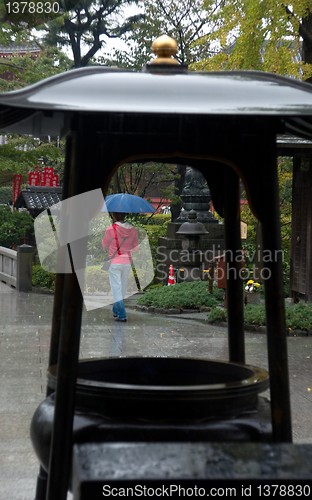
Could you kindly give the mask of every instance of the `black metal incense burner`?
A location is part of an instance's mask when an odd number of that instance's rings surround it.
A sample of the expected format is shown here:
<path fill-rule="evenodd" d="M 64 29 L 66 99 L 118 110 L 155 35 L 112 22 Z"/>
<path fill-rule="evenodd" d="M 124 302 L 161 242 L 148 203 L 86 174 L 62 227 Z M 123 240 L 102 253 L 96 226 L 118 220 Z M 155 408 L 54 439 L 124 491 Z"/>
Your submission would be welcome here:
<path fill-rule="evenodd" d="M 297 136 L 312 140 L 312 88 L 310 84 L 262 72 L 237 71 L 196 73 L 174 64 L 173 54 L 176 44 L 164 37 L 157 41 L 163 56 L 139 73 L 116 68 L 88 67 L 66 72 L 27 88 L 0 95 L 0 129 L 10 133 L 31 134 L 37 137 L 48 135 L 66 135 L 66 156 L 63 191 L 63 200 L 97 189 L 104 195 L 118 166 L 124 163 L 155 161 L 189 166 L 201 172 L 209 185 L 214 208 L 224 220 L 226 266 L 228 271 L 226 281 L 229 361 L 221 366 L 213 362 L 164 360 L 109 360 L 83 363 L 79 360 L 83 299 L 76 271 L 68 273 L 57 272 L 50 349 L 48 394 L 52 392 L 35 413 L 32 428 L 33 443 L 45 470 L 40 469 L 35 500 L 66 500 L 72 465 L 73 444 L 79 440 L 119 440 L 123 438 L 146 441 L 179 439 L 234 440 L 253 442 L 261 438 L 262 408 L 257 407 L 258 393 L 267 386 L 268 376 L 259 377 L 258 370 L 245 365 L 243 282 L 239 275 L 242 262 L 234 257 L 241 254 L 240 209 L 241 180 L 244 184 L 250 207 L 260 224 L 263 252 L 273 257 L 266 262 L 268 279 L 265 284 L 266 330 L 270 392 L 269 431 L 264 433 L 272 443 L 290 443 L 292 438 L 281 246 L 277 166 L 278 136 L 288 139 L 295 149 Z M 43 457 L 45 443 L 49 452 Z M 244 432 L 247 420 L 250 432 Z M 55 380 L 55 364 L 58 368 Z"/>
<path fill-rule="evenodd" d="M 232 441 L 252 438 L 258 441 L 269 440 L 271 429 L 268 418 L 261 417 L 262 425 L 256 425 L 256 421 L 259 417 L 259 393 L 268 388 L 269 380 L 267 371 L 257 367 L 219 361 L 189 358 L 142 358 L 89 359 L 80 362 L 76 390 L 76 405 L 74 421 L 74 442 L 133 440 L 143 441 L 166 440 L 169 436 L 178 441 L 212 441 L 223 440 L 226 432 Z M 32 442 L 40 461 L 44 468 L 48 471 L 48 464 L 54 413 L 55 399 L 53 394 L 41 403 L 34 415 L 31 427 Z M 56 390 L 56 365 L 49 368 L 48 382 L 51 390 Z M 260 414 L 265 407 L 262 401 Z M 268 417 L 269 407 L 266 411 Z"/>

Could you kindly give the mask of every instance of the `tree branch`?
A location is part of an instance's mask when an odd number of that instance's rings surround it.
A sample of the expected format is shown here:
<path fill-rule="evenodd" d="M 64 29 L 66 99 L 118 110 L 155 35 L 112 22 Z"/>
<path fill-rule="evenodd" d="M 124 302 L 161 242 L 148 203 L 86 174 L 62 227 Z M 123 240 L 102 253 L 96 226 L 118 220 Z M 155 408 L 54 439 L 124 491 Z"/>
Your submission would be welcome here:
<path fill-rule="evenodd" d="M 4 62 L 0 61 L 0 65 L 8 66 L 8 67 L 24 71 L 25 69 L 24 67 L 16 65 L 16 64 Z"/>
<path fill-rule="evenodd" d="M 75 67 L 79 67 L 81 64 L 81 53 L 79 40 L 76 40 L 75 33 L 76 24 L 73 28 L 71 21 L 65 19 L 64 25 L 66 29 L 69 36 L 74 58 Z"/>
<path fill-rule="evenodd" d="M 291 19 L 295 19 L 299 24 L 299 35 L 305 40 L 312 44 L 312 33 L 307 29 L 301 19 L 301 22 L 294 13 L 287 5 L 283 4 L 284 8 L 289 20 Z M 309 14 L 312 15 L 312 13 Z"/>

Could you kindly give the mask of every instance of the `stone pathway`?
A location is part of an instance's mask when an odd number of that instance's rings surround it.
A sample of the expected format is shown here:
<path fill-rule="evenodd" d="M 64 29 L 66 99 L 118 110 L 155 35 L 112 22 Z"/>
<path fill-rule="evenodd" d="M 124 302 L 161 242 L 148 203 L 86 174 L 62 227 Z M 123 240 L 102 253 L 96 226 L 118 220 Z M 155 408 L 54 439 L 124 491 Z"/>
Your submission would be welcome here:
<path fill-rule="evenodd" d="M 36 406 L 45 398 L 46 382 L 53 300 L 52 295 L 43 295 L 19 293 L 0 283 L 0 433 L 0 500 L 33 500 L 38 469 L 38 463 L 30 442 L 29 433 L 30 422 Z M 121 356 L 182 356 L 227 360 L 227 334 L 225 328 L 203 324 L 195 315 L 191 318 L 160 316 L 129 310 L 129 321 L 125 325 L 112 321 L 110 307 L 84 313 L 83 318 L 81 345 L 81 357 Z M 311 424 L 312 404 L 312 337 L 290 337 L 288 341 L 294 442 L 312 443 L 312 428 Z M 247 363 L 267 368 L 266 335 L 248 332 L 246 336 L 246 351 Z"/>

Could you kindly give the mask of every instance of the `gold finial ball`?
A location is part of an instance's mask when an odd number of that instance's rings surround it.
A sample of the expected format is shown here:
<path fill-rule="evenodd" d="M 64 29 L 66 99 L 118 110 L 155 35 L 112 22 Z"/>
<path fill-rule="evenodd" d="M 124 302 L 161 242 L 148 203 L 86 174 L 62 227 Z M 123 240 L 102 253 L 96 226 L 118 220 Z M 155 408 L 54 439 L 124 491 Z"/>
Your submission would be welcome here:
<path fill-rule="evenodd" d="M 156 39 L 152 44 L 152 49 L 155 54 L 158 57 L 151 62 L 155 63 L 161 63 L 178 64 L 177 60 L 173 58 L 177 52 L 177 42 L 172 38 L 167 35 L 162 35 Z"/>

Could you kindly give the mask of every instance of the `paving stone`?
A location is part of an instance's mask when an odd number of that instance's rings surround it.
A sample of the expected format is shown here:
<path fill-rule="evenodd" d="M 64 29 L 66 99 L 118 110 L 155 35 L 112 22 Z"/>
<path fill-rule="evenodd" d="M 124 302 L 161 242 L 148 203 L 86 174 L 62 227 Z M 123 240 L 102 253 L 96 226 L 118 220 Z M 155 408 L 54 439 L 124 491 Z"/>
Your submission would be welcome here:
<path fill-rule="evenodd" d="M 33 500 L 38 469 L 38 463 L 29 438 L 29 427 L 33 413 L 45 396 L 53 303 L 53 296 L 19 293 L 0 283 L 0 496 L 0 500 Z M 128 323 L 116 324 L 113 320 L 110 307 L 83 313 L 82 324 L 80 356 L 86 358 L 130 356 L 171 356 L 204 358 L 226 360 L 228 353 L 226 328 L 208 324 L 203 320 L 207 313 L 193 313 L 162 316 L 135 310 L 135 299 L 128 301 Z M 312 411 L 312 337 L 288 337 L 289 369 L 294 439 L 295 443 L 312 443 L 311 415 Z M 266 335 L 256 332 L 247 332 L 245 338 L 247 363 L 267 368 L 267 358 Z"/>

